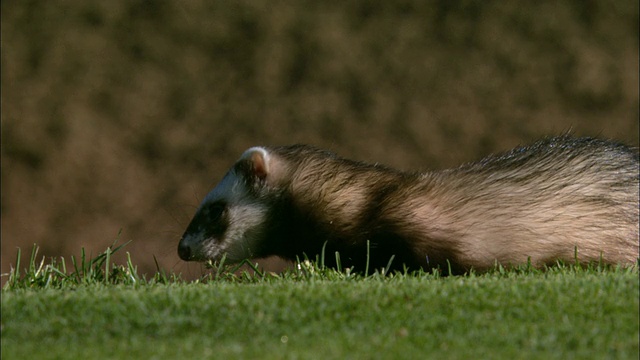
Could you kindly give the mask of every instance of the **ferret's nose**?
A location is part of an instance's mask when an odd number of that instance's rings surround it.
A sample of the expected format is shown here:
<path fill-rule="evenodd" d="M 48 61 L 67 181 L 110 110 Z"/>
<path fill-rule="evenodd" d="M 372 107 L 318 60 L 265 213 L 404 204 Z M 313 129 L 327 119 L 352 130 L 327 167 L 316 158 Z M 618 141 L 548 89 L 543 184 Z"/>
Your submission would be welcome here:
<path fill-rule="evenodd" d="M 184 241 L 180 241 L 179 245 L 178 246 L 178 254 L 181 259 L 185 261 L 189 261 L 191 257 L 191 251 L 190 246 L 186 245 Z"/>

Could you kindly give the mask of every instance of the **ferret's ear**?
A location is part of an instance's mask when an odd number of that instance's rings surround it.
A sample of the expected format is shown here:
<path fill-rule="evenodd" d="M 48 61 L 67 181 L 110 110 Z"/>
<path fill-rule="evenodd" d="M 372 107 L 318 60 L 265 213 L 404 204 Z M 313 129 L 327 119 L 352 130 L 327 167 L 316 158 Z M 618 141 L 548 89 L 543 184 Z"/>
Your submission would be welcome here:
<path fill-rule="evenodd" d="M 266 179 L 269 173 L 269 154 L 267 150 L 261 147 L 252 147 L 243 153 L 240 160 L 248 160 L 248 168 L 243 170 L 247 171 L 249 175 L 255 178 L 262 180 Z"/>

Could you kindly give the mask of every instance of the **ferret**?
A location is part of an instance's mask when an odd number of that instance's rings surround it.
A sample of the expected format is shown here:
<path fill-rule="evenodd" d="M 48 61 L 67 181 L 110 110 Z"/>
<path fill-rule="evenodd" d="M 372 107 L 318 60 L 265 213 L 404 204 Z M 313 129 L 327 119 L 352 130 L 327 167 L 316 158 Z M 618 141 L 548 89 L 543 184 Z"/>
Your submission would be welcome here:
<path fill-rule="evenodd" d="M 364 271 L 366 266 L 372 269 L 443 271 L 449 274 L 461 274 L 472 270 L 482 272 L 499 265 L 514 266 L 528 264 L 541 268 L 559 263 L 636 265 L 639 257 L 639 150 L 614 141 L 565 135 L 546 139 L 452 169 L 424 172 L 404 172 L 378 164 L 369 164 L 342 158 L 330 152 L 306 145 L 271 147 L 252 147 L 246 151 L 202 202 L 179 242 L 178 255 L 185 261 L 220 261 L 224 255 L 227 263 L 275 255 L 288 260 L 314 259 L 324 250 L 325 265 L 336 267 L 338 259 L 333 254 L 339 252 L 340 266 Z"/>

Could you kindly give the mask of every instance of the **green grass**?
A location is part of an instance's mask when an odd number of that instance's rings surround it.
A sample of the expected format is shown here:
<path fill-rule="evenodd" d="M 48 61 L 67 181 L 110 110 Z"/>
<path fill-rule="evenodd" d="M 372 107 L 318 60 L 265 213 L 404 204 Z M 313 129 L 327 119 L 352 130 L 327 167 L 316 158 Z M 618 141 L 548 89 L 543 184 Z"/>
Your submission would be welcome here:
<path fill-rule="evenodd" d="M 63 259 L 37 262 L 35 250 L 25 271 L 11 273 L 2 292 L 2 359 L 95 358 L 258 358 L 262 359 L 303 358 L 339 359 L 432 358 L 462 359 L 477 358 L 554 358 L 558 359 L 587 358 L 637 359 L 639 354 L 639 289 L 637 269 L 556 267 L 543 271 L 526 268 L 507 270 L 499 268 L 487 274 L 447 277 L 424 273 L 382 275 L 379 271 L 368 277 L 326 269 L 314 262 L 300 262 L 297 268 L 280 275 L 264 273 L 233 273 L 234 268 L 223 267 L 194 282 L 182 281 L 179 276 L 159 272 L 148 279 L 138 274 L 130 261 L 123 265 L 109 263 L 113 248 L 94 259 L 78 258 L 65 265 Z"/>

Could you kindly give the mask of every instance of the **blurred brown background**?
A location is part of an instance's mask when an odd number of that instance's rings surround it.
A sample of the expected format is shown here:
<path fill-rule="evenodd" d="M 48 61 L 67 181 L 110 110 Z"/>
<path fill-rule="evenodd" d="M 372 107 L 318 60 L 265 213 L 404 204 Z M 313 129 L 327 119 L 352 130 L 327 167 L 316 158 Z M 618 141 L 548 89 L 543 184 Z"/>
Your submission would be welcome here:
<path fill-rule="evenodd" d="M 195 277 L 202 267 L 181 262 L 176 255 L 177 242 L 200 200 L 247 147 L 260 144 L 311 143 L 359 160 L 384 163 L 403 169 L 426 169 L 452 166 L 544 136 L 571 130 L 576 134 L 616 138 L 638 146 L 638 70 L 639 12 L 637 0 L 502 2 L 466 1 L 310 2 L 256 1 L 2 1 L 2 34 L 2 166 L 2 273 L 8 272 L 19 247 L 28 254 L 35 242 L 45 256 L 79 256 L 81 247 L 96 255 L 113 242 L 121 229 L 120 242 L 134 240 L 126 248 L 143 274 L 155 271 L 154 254 L 164 269 Z"/>

